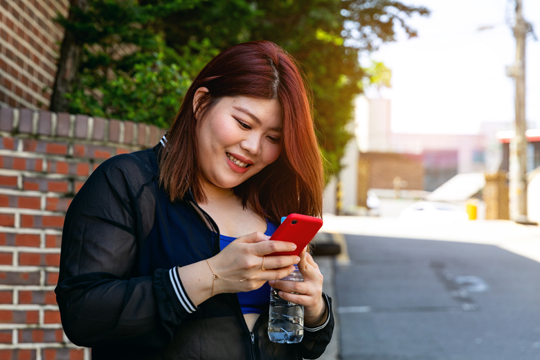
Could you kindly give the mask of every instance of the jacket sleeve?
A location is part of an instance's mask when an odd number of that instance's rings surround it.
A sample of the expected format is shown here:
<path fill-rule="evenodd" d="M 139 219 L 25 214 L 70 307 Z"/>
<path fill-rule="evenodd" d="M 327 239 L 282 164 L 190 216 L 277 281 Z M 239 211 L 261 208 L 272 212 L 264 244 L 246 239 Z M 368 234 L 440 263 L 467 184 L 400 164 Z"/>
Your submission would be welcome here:
<path fill-rule="evenodd" d="M 59 281 L 55 290 L 65 333 L 77 345 L 93 347 L 110 343 L 123 344 L 135 344 L 148 347 L 161 347 L 167 345 L 172 339 L 174 327 L 182 323 L 183 319 L 196 309 L 184 290 L 176 269 L 157 269 L 151 276 L 131 277 L 137 264 L 139 245 L 149 233 L 153 225 L 156 205 L 154 175 L 150 167 L 135 155 L 127 154 L 109 159 L 97 168 L 77 194 L 67 212 L 63 231 Z"/>
<path fill-rule="evenodd" d="M 332 337 L 334 326 L 334 318 L 332 308 L 332 299 L 327 295 L 323 293 L 328 310 L 328 316 L 324 324 L 316 328 L 311 328 L 305 327 L 303 340 L 299 343 L 294 345 L 298 354 L 303 358 L 308 359 L 317 359 L 323 354 Z"/>

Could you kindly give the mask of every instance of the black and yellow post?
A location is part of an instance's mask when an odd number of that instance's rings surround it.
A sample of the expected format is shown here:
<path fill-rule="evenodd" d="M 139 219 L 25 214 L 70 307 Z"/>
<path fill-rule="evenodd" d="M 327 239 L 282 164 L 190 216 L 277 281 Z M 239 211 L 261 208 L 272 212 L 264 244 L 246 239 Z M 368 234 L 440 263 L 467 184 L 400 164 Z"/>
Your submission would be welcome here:
<path fill-rule="evenodd" d="M 336 215 L 341 215 L 342 213 L 342 208 L 343 204 L 342 200 L 343 196 L 342 186 L 340 178 L 338 176 L 336 184 Z"/>

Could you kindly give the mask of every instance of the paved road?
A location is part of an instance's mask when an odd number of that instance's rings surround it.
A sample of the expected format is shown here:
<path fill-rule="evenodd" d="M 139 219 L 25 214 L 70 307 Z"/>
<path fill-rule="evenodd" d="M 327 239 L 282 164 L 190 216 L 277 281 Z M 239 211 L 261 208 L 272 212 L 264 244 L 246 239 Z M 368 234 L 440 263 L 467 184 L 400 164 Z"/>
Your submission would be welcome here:
<path fill-rule="evenodd" d="M 354 235 L 346 235 L 350 265 L 338 265 L 335 272 L 336 307 L 340 320 L 341 359 L 346 360 L 540 360 L 540 263 L 490 244 L 477 244 L 461 242 L 437 241 Z"/>

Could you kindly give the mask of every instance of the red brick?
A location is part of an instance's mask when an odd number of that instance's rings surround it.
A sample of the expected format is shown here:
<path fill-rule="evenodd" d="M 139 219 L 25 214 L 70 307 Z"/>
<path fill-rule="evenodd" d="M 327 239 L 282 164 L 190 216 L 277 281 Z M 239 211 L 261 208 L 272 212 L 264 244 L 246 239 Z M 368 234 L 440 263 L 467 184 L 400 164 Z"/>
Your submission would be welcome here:
<path fill-rule="evenodd" d="M 37 311 L 26 311 L 26 323 L 30 324 L 34 324 L 39 323 L 39 312 Z"/>
<path fill-rule="evenodd" d="M 37 145 L 37 141 L 32 139 L 23 139 L 23 151 L 26 152 L 35 152 L 36 150 Z"/>
<path fill-rule="evenodd" d="M 0 226 L 14 227 L 15 218 L 14 215 L 8 214 L 0 214 Z"/>
<path fill-rule="evenodd" d="M 12 350 L 0 350 L 0 360 L 11 360 L 13 359 L 13 355 L 14 351 Z"/>
<path fill-rule="evenodd" d="M 55 197 L 48 197 L 47 199 L 46 206 L 46 210 L 52 211 L 56 211 L 58 208 L 58 204 L 60 199 Z"/>
<path fill-rule="evenodd" d="M 61 323 L 60 313 L 59 311 L 51 310 L 46 310 L 44 313 L 44 322 L 45 324 L 56 323 Z"/>
<path fill-rule="evenodd" d="M 16 234 L 15 237 L 15 245 L 17 246 L 38 247 L 39 247 L 41 242 L 40 240 L 40 236 L 37 234 Z"/>
<path fill-rule="evenodd" d="M 26 170 L 26 159 L 22 158 L 13 158 L 13 169 L 18 170 Z"/>
<path fill-rule="evenodd" d="M 57 305 L 56 296 L 55 292 L 53 291 L 46 291 L 44 297 L 44 303 L 50 305 Z"/>
<path fill-rule="evenodd" d="M 46 254 L 45 255 L 45 264 L 48 266 L 59 266 L 60 262 L 60 254 L 52 253 L 54 254 L 48 253 Z"/>
<path fill-rule="evenodd" d="M 11 310 L 0 310 L 0 323 L 12 323 L 13 321 L 13 311 Z"/>
<path fill-rule="evenodd" d="M 1 331 L 0 332 L 0 343 L 4 343 L 11 344 L 13 339 L 12 336 L 12 331 L 10 330 L 3 330 Z"/>
<path fill-rule="evenodd" d="M 7 238 L 6 233 L 0 233 L 0 245 L 7 245 Z"/>
<path fill-rule="evenodd" d="M 0 291 L 0 303 L 3 304 L 12 304 L 13 302 L 13 295 L 12 291 L 8 290 L 4 290 L 6 291 Z"/>
<path fill-rule="evenodd" d="M 45 214 L 42 218 L 42 223 L 44 227 L 55 228 L 63 229 L 64 217 L 62 216 L 53 216 L 55 215 L 45 216 Z"/>
<path fill-rule="evenodd" d="M 43 342 L 44 338 L 44 330 L 42 329 L 37 329 L 32 331 L 32 341 L 35 342 Z"/>
<path fill-rule="evenodd" d="M 104 150 L 95 149 L 94 152 L 94 156 L 92 157 L 99 158 L 107 159 L 110 158 L 112 156 L 111 152 Z"/>
<path fill-rule="evenodd" d="M 83 360 L 84 358 L 84 351 L 81 349 L 70 349 L 69 359 L 72 360 Z"/>
<path fill-rule="evenodd" d="M 84 145 L 74 145 L 74 156 L 80 157 L 84 157 L 86 154 L 86 146 Z"/>
<path fill-rule="evenodd" d="M 56 349 L 43 349 L 43 356 L 44 360 L 56 360 L 57 358 Z"/>
<path fill-rule="evenodd" d="M 30 190 L 39 191 L 39 183 L 26 180 L 25 180 L 23 184 L 24 191 L 25 190 Z"/>
<path fill-rule="evenodd" d="M 56 247 L 60 247 L 61 245 L 61 235 L 57 235 L 47 234 L 45 239 L 47 248 Z"/>
<path fill-rule="evenodd" d="M 7 137 L 5 138 L 3 138 L 3 145 L 5 149 L 9 149 L 14 150 L 15 148 L 15 142 L 13 138 Z"/>
<path fill-rule="evenodd" d="M 0 265 L 12 265 L 13 263 L 13 253 L 9 252 L 0 252 Z"/>
<path fill-rule="evenodd" d="M 75 181 L 74 185 L 75 189 L 75 192 L 78 193 L 80 189 L 81 189 L 84 184 L 84 182 L 80 181 Z"/>
<path fill-rule="evenodd" d="M 80 176 L 88 176 L 89 174 L 89 164 L 85 163 L 78 163 L 76 169 L 76 174 Z"/>
<path fill-rule="evenodd" d="M 19 293 L 19 303 L 22 304 L 31 304 L 33 303 L 33 299 L 32 295 L 33 293 L 32 291 L 20 290 Z"/>
<path fill-rule="evenodd" d="M 17 188 L 17 183 L 18 177 L 16 176 L 0 176 L 0 187 L 4 187 Z"/>
<path fill-rule="evenodd" d="M 59 161 L 57 161 L 56 164 L 56 172 L 62 174 L 68 174 L 69 171 L 68 164 L 67 162 Z"/>
<path fill-rule="evenodd" d="M 48 182 L 48 189 L 46 190 L 53 192 L 67 192 L 68 190 L 68 182 L 66 181 L 56 181 L 52 180 Z"/>
<path fill-rule="evenodd" d="M 46 279 L 47 285 L 56 285 L 58 282 L 59 272 L 47 272 L 46 275 Z"/>
<path fill-rule="evenodd" d="M 41 199 L 38 197 L 19 197 L 18 200 L 18 208 L 36 209 L 40 209 L 41 207 Z"/>
<path fill-rule="evenodd" d="M 47 143 L 46 148 L 46 152 L 50 154 L 65 155 L 67 154 L 68 150 L 67 144 L 63 143 Z"/>
<path fill-rule="evenodd" d="M 39 172 L 43 171 L 43 160 L 41 159 L 36 159 L 35 164 L 35 169 L 33 170 L 37 171 L 41 171 Z"/>
<path fill-rule="evenodd" d="M 119 154 L 126 154 L 132 152 L 128 149 L 122 148 L 117 148 L 116 151 L 117 156 Z"/>
<path fill-rule="evenodd" d="M 0 194 L 0 207 L 9 207 L 9 197 L 6 195 Z"/>
<path fill-rule="evenodd" d="M 30 228 L 34 227 L 35 221 L 35 219 L 33 215 L 29 215 L 23 214 L 21 216 L 21 226 L 24 228 Z"/>
<path fill-rule="evenodd" d="M 37 266 L 42 265 L 42 260 L 41 262 L 42 254 L 40 253 L 36 253 L 20 252 L 19 255 L 19 263 L 20 265 Z"/>

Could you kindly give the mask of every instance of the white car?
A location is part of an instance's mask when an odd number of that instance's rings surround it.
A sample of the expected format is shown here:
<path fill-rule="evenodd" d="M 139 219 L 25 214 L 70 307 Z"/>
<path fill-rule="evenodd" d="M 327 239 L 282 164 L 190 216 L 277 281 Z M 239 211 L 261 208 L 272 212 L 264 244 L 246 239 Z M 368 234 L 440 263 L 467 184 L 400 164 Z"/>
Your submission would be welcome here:
<path fill-rule="evenodd" d="M 422 201 L 411 205 L 404 209 L 400 214 L 399 219 L 405 221 L 413 221 L 417 222 L 420 221 L 424 223 L 437 222 L 437 223 L 444 222 L 461 222 L 469 220 L 469 216 L 464 210 L 457 206 L 451 204 L 439 202 L 432 202 Z"/>

